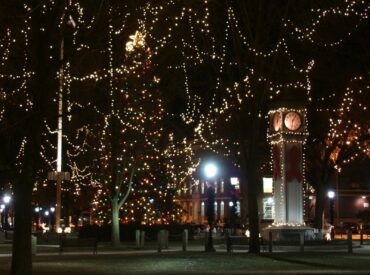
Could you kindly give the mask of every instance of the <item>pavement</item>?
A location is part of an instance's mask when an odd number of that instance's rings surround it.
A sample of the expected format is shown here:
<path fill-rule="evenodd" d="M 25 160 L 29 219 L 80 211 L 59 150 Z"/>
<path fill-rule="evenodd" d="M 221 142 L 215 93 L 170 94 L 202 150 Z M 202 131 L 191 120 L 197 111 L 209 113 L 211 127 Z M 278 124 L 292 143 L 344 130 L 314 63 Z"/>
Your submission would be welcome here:
<path fill-rule="evenodd" d="M 264 245 L 258 255 L 246 253 L 248 246 L 234 246 L 231 253 L 226 252 L 226 246 L 222 243 L 215 243 L 216 253 L 206 253 L 202 244 L 198 242 L 189 242 L 188 251 L 183 252 L 180 242 L 169 244 L 169 248 L 158 252 L 156 242 L 148 242 L 143 249 L 136 249 L 134 243 L 124 243 L 118 248 L 113 248 L 107 243 L 99 243 L 97 255 L 94 255 L 92 249 L 71 248 L 61 254 L 59 252 L 59 246 L 55 244 L 45 244 L 37 246 L 37 253 L 33 258 L 33 274 L 45 274 L 62 275 L 87 274 L 91 275 L 104 274 L 112 275 L 119 274 L 227 274 L 370 274 L 370 240 L 366 240 L 362 246 L 358 240 L 353 240 L 353 253 L 348 253 L 348 248 L 345 241 L 334 242 L 323 245 L 306 245 L 302 253 L 299 246 L 273 246 L 273 253 L 268 253 Z M 10 274 L 11 244 L 0 244 L 0 274 Z"/>

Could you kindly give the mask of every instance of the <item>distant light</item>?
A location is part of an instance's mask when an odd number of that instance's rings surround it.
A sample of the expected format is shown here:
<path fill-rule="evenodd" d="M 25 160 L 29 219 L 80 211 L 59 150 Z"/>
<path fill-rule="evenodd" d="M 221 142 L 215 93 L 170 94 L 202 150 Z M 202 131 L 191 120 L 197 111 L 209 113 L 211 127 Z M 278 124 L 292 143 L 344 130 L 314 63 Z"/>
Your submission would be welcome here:
<path fill-rule="evenodd" d="M 1 204 L 0 207 L 1 209 L 5 209 L 5 204 Z"/>
<path fill-rule="evenodd" d="M 328 191 L 328 196 L 330 199 L 334 198 L 335 194 L 334 191 Z"/>
<path fill-rule="evenodd" d="M 70 227 L 66 227 L 64 230 L 64 233 L 71 233 L 71 228 Z"/>
<path fill-rule="evenodd" d="M 272 199 L 274 198 L 270 197 L 268 198 L 267 199 L 267 203 L 272 204 L 274 200 Z"/>
<path fill-rule="evenodd" d="M 6 204 L 8 204 L 10 202 L 11 198 L 9 195 L 5 195 L 3 198 L 3 202 Z"/>
<path fill-rule="evenodd" d="M 263 177 L 263 192 L 266 193 L 273 193 L 273 181 L 271 177 Z"/>
<path fill-rule="evenodd" d="M 209 163 L 205 165 L 204 169 L 206 177 L 211 178 L 215 177 L 215 176 L 217 173 L 217 168 L 215 164 L 213 163 Z"/>
<path fill-rule="evenodd" d="M 234 186 L 239 184 L 239 179 L 236 177 L 231 177 L 230 180 L 231 185 L 235 185 Z"/>
<path fill-rule="evenodd" d="M 51 207 L 50 210 L 51 212 L 55 212 L 55 207 Z"/>
<path fill-rule="evenodd" d="M 362 199 L 366 199 L 366 196 L 362 196 Z"/>
<path fill-rule="evenodd" d="M 309 196 L 309 199 L 312 200 L 313 198 L 313 196 Z"/>
<path fill-rule="evenodd" d="M 39 212 L 40 210 L 39 206 L 38 208 L 37 206 L 35 209 L 35 212 Z"/>
<path fill-rule="evenodd" d="M 59 227 L 58 229 L 57 227 L 57 233 L 62 233 L 63 231 L 63 229 Z"/>
<path fill-rule="evenodd" d="M 46 211 L 44 212 L 45 216 L 49 216 L 49 211 Z"/>
<path fill-rule="evenodd" d="M 229 203 L 230 208 L 231 207 L 235 206 L 234 205 L 234 204 L 231 200 Z"/>

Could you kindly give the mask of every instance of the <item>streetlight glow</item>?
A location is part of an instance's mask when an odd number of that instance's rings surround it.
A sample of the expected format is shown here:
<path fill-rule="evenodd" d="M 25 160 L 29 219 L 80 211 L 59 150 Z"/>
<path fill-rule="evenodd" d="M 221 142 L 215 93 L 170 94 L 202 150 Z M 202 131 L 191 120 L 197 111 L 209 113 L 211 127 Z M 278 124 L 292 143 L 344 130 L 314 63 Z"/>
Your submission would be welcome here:
<path fill-rule="evenodd" d="M 213 163 L 209 163 L 205 165 L 204 170 L 205 174 L 207 178 L 213 178 L 217 173 L 217 168 L 215 164 Z"/>
<path fill-rule="evenodd" d="M 8 204 L 10 202 L 11 198 L 9 195 L 5 195 L 3 198 L 3 202 L 6 204 Z"/>
<path fill-rule="evenodd" d="M 328 191 L 328 197 L 331 199 L 333 199 L 335 195 L 334 191 Z"/>

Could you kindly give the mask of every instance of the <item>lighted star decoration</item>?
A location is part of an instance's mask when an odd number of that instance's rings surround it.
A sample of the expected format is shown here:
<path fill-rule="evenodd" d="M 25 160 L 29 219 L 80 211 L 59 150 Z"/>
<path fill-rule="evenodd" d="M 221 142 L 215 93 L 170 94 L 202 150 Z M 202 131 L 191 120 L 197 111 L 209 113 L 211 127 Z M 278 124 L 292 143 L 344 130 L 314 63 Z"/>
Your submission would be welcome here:
<path fill-rule="evenodd" d="M 135 47 L 143 47 L 145 44 L 145 35 L 138 31 L 136 31 L 134 35 L 130 35 L 129 37 L 132 41 L 127 42 L 126 45 L 126 50 L 127 52 L 131 52 L 133 51 Z"/>

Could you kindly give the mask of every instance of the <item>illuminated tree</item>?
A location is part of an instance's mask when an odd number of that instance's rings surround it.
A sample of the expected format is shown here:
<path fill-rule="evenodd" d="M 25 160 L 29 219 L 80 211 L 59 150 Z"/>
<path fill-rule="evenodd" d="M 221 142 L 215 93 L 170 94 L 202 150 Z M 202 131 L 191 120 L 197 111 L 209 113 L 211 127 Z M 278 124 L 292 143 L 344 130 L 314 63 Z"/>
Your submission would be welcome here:
<path fill-rule="evenodd" d="M 330 1 L 317 3 L 281 1 L 272 3 L 268 1 L 191 1 L 179 4 L 175 1 L 169 1 L 159 7 L 154 6 L 148 9 L 148 29 L 151 37 L 157 44 L 157 52 L 166 52 L 169 72 L 165 75 L 171 79 L 183 79 L 183 89 L 187 97 L 187 108 L 181 115 L 185 122 L 194 126 L 197 138 L 203 146 L 229 158 L 240 167 L 241 172 L 242 212 L 244 220 L 248 217 L 251 235 L 250 252 L 259 252 L 259 227 L 257 201 L 258 168 L 263 161 L 261 152 L 266 146 L 267 112 L 270 104 L 282 100 L 292 100 L 310 104 L 313 97 L 312 84 L 314 64 L 320 63 L 312 48 L 330 49 L 342 43 L 367 20 L 366 4 L 359 1 L 346 1 L 335 6 Z M 316 35 L 332 29 L 341 30 L 328 36 Z M 336 21 L 337 16 L 348 20 Z M 167 16 L 170 11 L 173 16 Z"/>
<path fill-rule="evenodd" d="M 40 154 L 44 140 L 43 134 L 47 131 L 45 125 L 45 120 L 56 115 L 52 109 L 54 105 L 52 104 L 58 85 L 56 74 L 59 68 L 59 59 L 54 58 L 52 46 L 60 45 L 59 30 L 59 21 L 64 9 L 64 3 L 52 7 L 40 6 L 35 0 L 24 3 L 20 1 L 14 1 L 10 3 L 2 3 L 0 35 L 0 54 L 1 58 L 0 69 L 1 93 L 0 100 L 0 126 L 1 138 L 7 141 L 0 146 L 10 145 L 1 149 L 7 157 L 9 162 L 8 172 L 12 181 L 14 193 L 15 222 L 12 261 L 12 274 L 32 274 L 31 235 L 32 216 L 31 212 L 32 192 L 38 171 L 41 163 Z"/>
<path fill-rule="evenodd" d="M 366 116 L 370 103 L 367 95 L 369 92 L 368 79 L 368 75 L 361 77 L 356 77 L 352 79 L 341 98 L 340 102 L 336 108 L 325 106 L 318 106 L 316 112 L 322 117 L 327 115 L 328 121 L 323 124 L 328 126 L 329 132 L 322 129 L 326 126 L 317 127 L 315 136 L 310 140 L 307 152 L 307 174 L 309 182 L 314 188 L 316 192 L 315 217 L 315 227 L 322 228 L 322 218 L 328 190 L 333 187 L 333 182 L 338 181 L 338 173 L 349 163 L 357 159 L 370 158 L 370 139 L 369 122 Z M 317 105 L 321 102 L 326 102 L 328 99 L 321 97 Z M 330 95 L 330 100 L 335 101 L 335 95 Z"/>
<path fill-rule="evenodd" d="M 146 225 L 175 223 L 180 221 L 182 213 L 182 209 L 176 202 L 177 193 L 179 189 L 191 176 L 195 169 L 196 163 L 194 164 L 192 159 L 193 155 L 191 148 L 189 148 L 185 141 L 175 147 L 174 143 L 166 139 L 162 139 L 162 143 L 158 147 L 161 151 L 161 156 L 154 162 L 150 165 L 150 169 L 144 173 L 137 173 L 142 177 L 140 181 L 134 181 L 132 191 L 126 202 L 122 205 L 119 217 L 121 223 L 138 223 Z M 107 223 L 111 223 L 111 208 L 108 193 L 102 189 L 98 189 L 93 200 L 93 208 L 94 222 L 98 224 Z M 169 138 L 173 139 L 172 133 Z"/>
<path fill-rule="evenodd" d="M 172 17 L 174 25 L 169 28 L 171 34 L 163 35 L 163 39 L 158 41 L 159 48 L 169 46 L 179 49 L 178 63 L 170 68 L 178 68 L 184 75 L 184 88 L 188 97 L 187 108 L 182 116 L 185 122 L 194 126 L 198 141 L 205 149 L 209 149 L 220 155 L 230 158 L 241 170 L 242 213 L 244 222 L 248 219 L 251 235 L 250 252 L 259 252 L 259 226 L 257 201 L 258 193 L 257 182 L 258 168 L 260 161 L 260 151 L 266 143 L 265 133 L 266 125 L 265 116 L 268 110 L 268 103 L 275 99 L 286 89 L 291 89 L 304 95 L 310 87 L 306 77 L 313 65 L 309 62 L 297 67 L 289 54 L 286 41 L 282 37 L 284 30 L 281 20 L 288 6 L 267 2 L 220 2 L 204 1 L 200 3 L 191 2 L 185 7 L 178 7 L 178 14 Z M 174 41 L 168 39 L 169 35 L 182 38 Z M 171 2 L 174 9 L 175 3 Z"/>
<path fill-rule="evenodd" d="M 145 210 L 145 205 L 151 198 L 145 197 L 148 188 L 153 188 L 153 182 L 149 175 L 153 164 L 159 160 L 161 153 L 158 146 L 163 133 L 161 122 L 164 115 L 163 105 L 159 92 L 156 88 L 159 79 L 154 75 L 151 60 L 151 51 L 145 42 L 145 34 L 138 31 L 130 37 L 130 41 L 126 43 L 124 61 L 121 67 L 116 69 L 109 82 L 109 88 L 107 96 L 109 108 L 104 107 L 105 111 L 101 112 L 103 120 L 101 125 L 97 125 L 102 130 L 94 129 L 94 134 L 99 141 L 97 149 L 98 157 L 96 163 L 97 177 L 110 199 L 112 214 L 112 245 L 119 245 L 119 210 L 124 204 L 132 191 L 133 195 L 140 192 L 140 197 L 130 203 L 136 204 L 131 209 L 139 205 Z"/>

